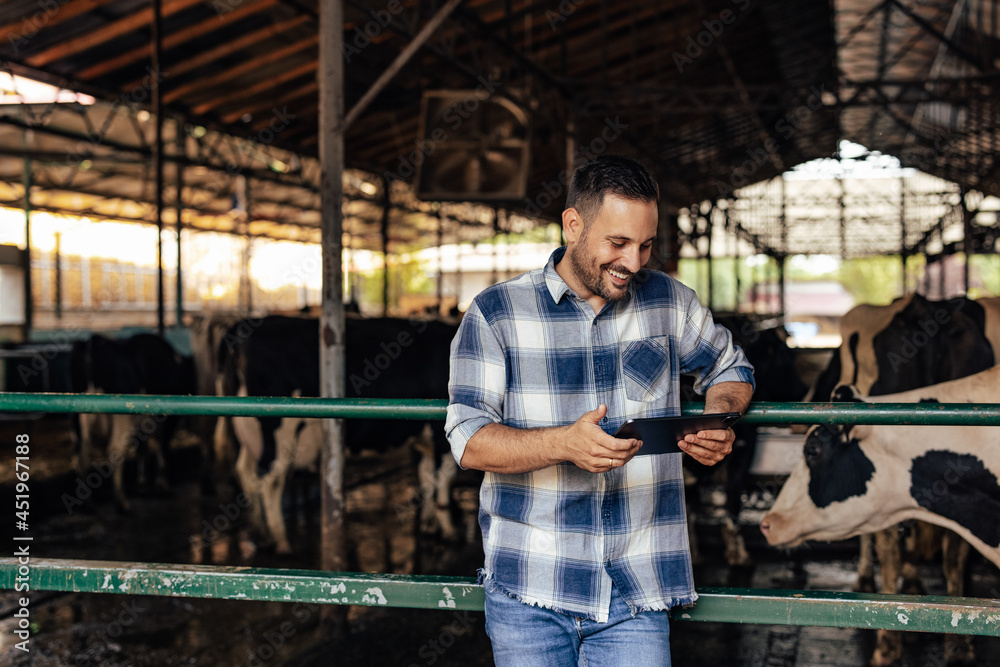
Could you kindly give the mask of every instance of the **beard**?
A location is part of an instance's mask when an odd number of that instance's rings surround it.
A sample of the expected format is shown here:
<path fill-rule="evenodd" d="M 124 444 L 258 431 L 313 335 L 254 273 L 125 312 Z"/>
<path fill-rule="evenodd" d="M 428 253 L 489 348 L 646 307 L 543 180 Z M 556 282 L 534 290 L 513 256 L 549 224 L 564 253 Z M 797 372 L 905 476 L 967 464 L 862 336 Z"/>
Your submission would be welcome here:
<path fill-rule="evenodd" d="M 628 285 L 620 286 L 614 284 L 606 274 L 606 270 L 610 269 L 622 275 L 632 275 L 629 270 L 619 265 L 611 264 L 597 265 L 594 256 L 585 250 L 587 238 L 585 231 L 578 243 L 568 250 L 566 256 L 573 274 L 587 291 L 609 302 L 616 302 L 626 297 Z"/>

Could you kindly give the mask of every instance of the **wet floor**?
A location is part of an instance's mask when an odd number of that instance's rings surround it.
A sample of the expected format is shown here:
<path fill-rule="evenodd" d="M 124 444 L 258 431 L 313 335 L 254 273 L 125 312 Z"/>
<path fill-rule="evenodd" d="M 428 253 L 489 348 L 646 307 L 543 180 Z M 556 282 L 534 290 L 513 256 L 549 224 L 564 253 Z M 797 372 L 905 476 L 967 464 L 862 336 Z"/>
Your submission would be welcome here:
<path fill-rule="evenodd" d="M 492 661 L 481 613 L 349 607 L 347 635 L 335 640 L 319 624 L 320 607 L 304 604 L 37 592 L 31 595 L 33 631 L 29 655 L 13 648 L 14 593 L 0 592 L 0 665 L 210 666 L 429 665 L 491 665 Z M 279 557 L 254 543 L 240 514 L 229 519 L 234 488 L 224 480 L 214 497 L 204 494 L 197 478 L 197 449 L 187 448 L 171 456 L 172 486 L 168 496 L 132 487 L 133 511 L 125 516 L 114 511 L 109 484 L 98 484 L 82 505 L 66 500 L 81 497 L 78 478 L 73 474 L 64 419 L 51 417 L 26 424 L 0 422 L 0 450 L 10 453 L 14 433 L 32 431 L 32 554 L 39 557 L 177 563 L 241 564 L 262 567 L 318 568 L 318 486 L 302 479 L 295 500 L 286 505 L 295 557 Z M 410 452 L 400 447 L 384 456 L 353 459 L 347 472 L 350 568 L 357 571 L 439 574 L 473 576 L 483 557 L 476 533 L 471 542 L 448 543 L 418 531 L 413 500 L 420 498 Z M 865 666 L 874 648 L 874 631 L 779 626 L 676 622 L 672 626 L 673 661 L 675 665 L 809 667 Z M 750 524 L 745 531 L 755 566 L 734 571 L 724 565 L 718 527 L 706 513 L 697 528 L 704 562 L 695 569 L 699 586 L 834 590 L 851 590 L 857 542 L 813 546 L 788 554 L 769 548 Z M 942 635 L 905 633 L 903 667 L 944 666 Z M 997 569 L 974 553 L 970 561 L 969 596 L 996 597 L 1000 579 Z M 474 522 L 475 478 L 463 477 L 456 489 L 459 522 Z M 1000 665 L 1000 639 L 974 638 L 978 665 Z M 944 594 L 944 581 L 934 563 L 927 563 L 922 569 L 929 594 Z M 13 474 L 6 454 L 0 465 L 0 498 L 11 498 Z M 748 509 L 745 522 L 752 524 L 756 514 Z M 766 503 L 767 497 L 752 496 L 752 503 Z"/>

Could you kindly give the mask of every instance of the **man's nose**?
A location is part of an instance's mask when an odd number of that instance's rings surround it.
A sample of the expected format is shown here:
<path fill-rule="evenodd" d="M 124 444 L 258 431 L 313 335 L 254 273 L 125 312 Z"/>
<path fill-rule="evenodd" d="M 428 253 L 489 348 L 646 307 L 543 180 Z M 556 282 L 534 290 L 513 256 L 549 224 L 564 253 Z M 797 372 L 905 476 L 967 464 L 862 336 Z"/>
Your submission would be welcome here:
<path fill-rule="evenodd" d="M 629 270 L 633 274 L 638 272 L 642 268 L 641 251 L 640 247 L 631 247 L 625 251 L 623 259 L 623 266 Z"/>

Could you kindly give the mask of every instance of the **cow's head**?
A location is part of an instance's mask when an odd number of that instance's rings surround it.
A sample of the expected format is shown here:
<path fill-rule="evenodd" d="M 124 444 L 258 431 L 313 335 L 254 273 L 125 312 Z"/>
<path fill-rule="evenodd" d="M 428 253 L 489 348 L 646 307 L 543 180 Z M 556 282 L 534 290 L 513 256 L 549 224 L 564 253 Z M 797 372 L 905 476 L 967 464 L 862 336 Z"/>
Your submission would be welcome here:
<path fill-rule="evenodd" d="M 811 428 L 806 435 L 801 458 L 783 487 L 771 510 L 762 518 L 761 529 L 770 544 L 776 546 L 795 546 L 806 540 L 840 540 L 863 532 L 871 522 L 880 520 L 879 514 L 883 509 L 890 510 L 876 496 L 876 490 L 869 483 L 875 474 L 876 466 L 862 448 L 859 441 L 868 433 L 866 428 L 819 425 Z"/>

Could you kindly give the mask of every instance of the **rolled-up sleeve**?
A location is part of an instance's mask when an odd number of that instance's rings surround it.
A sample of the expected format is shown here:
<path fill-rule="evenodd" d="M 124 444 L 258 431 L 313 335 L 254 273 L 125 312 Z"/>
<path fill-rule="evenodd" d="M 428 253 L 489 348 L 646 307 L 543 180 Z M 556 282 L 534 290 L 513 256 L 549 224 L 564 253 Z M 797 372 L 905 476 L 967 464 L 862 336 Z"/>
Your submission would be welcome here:
<path fill-rule="evenodd" d="M 713 385 L 723 382 L 743 382 L 755 387 L 753 369 L 742 350 L 732 342 L 732 335 L 725 327 L 715 324 L 710 311 L 699 303 L 693 291 L 688 290 L 683 296 L 687 298 L 686 316 L 683 321 L 683 328 L 678 337 L 680 341 L 680 373 L 693 375 L 695 391 L 702 394 Z"/>
<path fill-rule="evenodd" d="M 494 331 L 486 321 L 475 300 L 465 315 L 451 346 L 449 382 L 449 402 L 446 419 L 445 430 L 454 457 L 460 466 L 467 443 L 477 431 L 487 424 L 502 422 L 503 404 L 507 380 L 505 355 L 504 350 Z"/>

